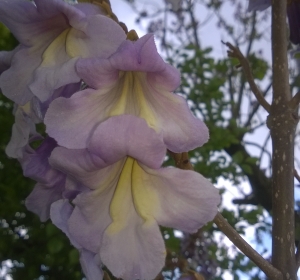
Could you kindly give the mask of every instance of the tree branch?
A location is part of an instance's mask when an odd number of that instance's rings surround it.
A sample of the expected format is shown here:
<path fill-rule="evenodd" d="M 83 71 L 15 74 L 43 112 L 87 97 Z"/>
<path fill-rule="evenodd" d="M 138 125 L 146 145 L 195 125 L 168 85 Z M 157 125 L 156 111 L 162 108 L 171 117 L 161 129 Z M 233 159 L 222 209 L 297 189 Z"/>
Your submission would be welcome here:
<path fill-rule="evenodd" d="M 251 90 L 254 94 L 258 102 L 262 105 L 264 109 L 268 112 L 270 111 L 270 105 L 264 98 L 262 93 L 257 86 L 254 80 L 250 67 L 248 60 L 246 59 L 240 51 L 239 48 L 235 47 L 231 44 L 229 42 L 225 42 L 221 42 L 226 45 L 229 49 L 227 52 L 229 57 L 237 58 L 239 61 L 244 71 L 245 76 L 250 86 Z"/>
<path fill-rule="evenodd" d="M 213 221 L 219 228 L 231 241 L 235 246 L 239 249 L 263 271 L 270 279 L 274 279 L 279 280 L 283 279 L 280 271 L 275 268 L 266 260 L 249 245 L 236 231 L 225 219 L 219 212 Z M 189 162 L 188 152 L 180 153 L 175 153 L 168 151 L 171 157 L 174 159 L 176 167 L 187 170 L 194 170 L 193 165 Z"/>
<path fill-rule="evenodd" d="M 246 127 L 250 126 L 252 119 L 255 114 L 258 110 L 260 106 L 259 105 L 261 104 L 257 103 L 254 107 L 252 111 L 249 115 L 247 121 L 246 121 L 244 126 Z M 263 97 L 265 97 L 270 89 L 272 85 L 272 81 L 263 92 Z"/>
<path fill-rule="evenodd" d="M 215 217 L 214 221 L 215 223 L 218 227 L 230 240 L 234 245 L 238 248 L 264 272 L 270 279 L 274 279 L 279 280 L 283 279 L 282 273 L 274 267 L 258 253 L 246 242 L 226 220 L 219 212 Z"/>
<path fill-rule="evenodd" d="M 287 0 L 277 0 L 272 2 L 272 59 L 273 81 L 273 98 L 270 113 L 267 120 L 267 124 L 270 130 L 272 141 L 272 210 L 273 214 L 272 237 L 272 264 L 281 271 L 285 280 L 296 280 L 295 247 L 295 226 L 294 203 L 294 139 L 297 122 L 294 111 L 288 106 L 291 99 L 287 53 L 287 41 L 286 12 Z"/>
<path fill-rule="evenodd" d="M 289 104 L 288 104 L 291 109 L 294 110 L 297 108 L 300 102 L 300 90 L 299 93 L 298 91 L 289 102 Z"/>
<path fill-rule="evenodd" d="M 300 183 L 300 177 L 296 169 L 294 169 L 294 177 L 296 178 L 299 183 Z"/>
<path fill-rule="evenodd" d="M 244 90 L 246 81 L 244 75 L 242 75 L 241 78 L 241 83 L 238 95 L 238 100 L 235 107 L 235 111 L 232 117 L 237 119 L 238 118 L 240 117 L 241 106 L 244 95 Z M 247 57 L 250 53 L 253 43 L 255 35 L 256 17 L 256 13 L 253 13 L 252 17 L 252 21 L 251 30 L 249 38 L 250 38 L 247 49 L 246 54 Z"/>
<path fill-rule="evenodd" d="M 256 164 L 251 163 L 247 163 L 251 169 L 250 173 L 242 169 L 245 175 L 248 178 L 255 200 L 251 199 L 251 204 L 256 205 L 262 205 L 269 213 L 272 208 L 272 195 L 271 182 L 270 178 L 266 176 L 265 172 Z M 233 143 L 228 147 L 224 148 L 225 152 L 232 157 L 237 153 L 241 154 L 244 160 L 252 156 L 247 152 L 244 146 L 240 143 Z"/>

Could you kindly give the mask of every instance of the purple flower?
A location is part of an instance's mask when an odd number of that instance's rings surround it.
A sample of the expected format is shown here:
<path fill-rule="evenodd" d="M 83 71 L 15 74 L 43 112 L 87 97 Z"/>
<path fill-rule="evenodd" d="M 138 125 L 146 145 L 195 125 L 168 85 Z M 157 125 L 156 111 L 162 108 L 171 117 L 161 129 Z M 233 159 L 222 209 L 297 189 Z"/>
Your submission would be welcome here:
<path fill-rule="evenodd" d="M 22 166 L 24 176 L 31 178 L 37 182 L 33 190 L 26 199 L 25 204 L 27 209 L 37 214 L 42 222 L 46 221 L 50 216 L 50 208 L 52 203 L 63 198 L 74 199 L 78 193 L 83 191 L 87 188 L 85 188 L 77 182 L 70 178 L 65 174 L 55 169 L 49 164 L 48 159 L 53 150 L 57 145 L 54 139 L 47 137 L 49 138 L 44 139 L 40 146 L 35 150 L 28 145 L 25 146 L 22 152 L 23 156 L 19 160 Z"/>
<path fill-rule="evenodd" d="M 29 141 L 30 137 L 37 138 L 42 138 L 36 130 L 35 123 L 38 122 L 38 118 L 32 110 L 32 106 L 31 102 L 29 102 L 23 106 L 15 105 L 15 122 L 12 128 L 12 135 L 10 141 L 6 147 L 5 151 L 8 156 L 14 158 L 21 159 L 23 156 L 23 151 Z"/>
<path fill-rule="evenodd" d="M 181 152 L 193 149 L 202 145 L 208 140 L 208 130 L 204 123 L 192 115 L 184 98 L 172 93 L 178 86 L 180 82 L 180 74 L 176 69 L 164 62 L 157 52 L 152 35 L 147 35 L 135 42 L 126 41 L 121 45 L 117 52 L 107 59 L 94 58 L 90 59 L 80 59 L 76 65 L 77 73 L 90 88 L 75 94 L 70 99 L 59 98 L 52 102 L 46 115 L 45 122 L 47 129 L 47 133 L 57 141 L 59 145 L 72 149 L 82 149 L 87 147 L 87 142 L 96 126 L 111 116 L 126 114 L 134 115 L 145 119 L 148 125 L 158 133 L 162 133 L 163 139 L 168 149 L 174 152 Z"/>
<path fill-rule="evenodd" d="M 54 91 L 53 95 L 45 102 L 41 102 L 34 96 L 29 102 L 22 106 L 15 104 L 15 122 L 12 128 L 12 135 L 9 143 L 6 148 L 6 153 L 9 157 L 21 159 L 23 157 L 23 153 L 24 149 L 29 142 L 31 138 L 41 138 L 40 134 L 36 130 L 36 124 L 43 122 L 44 117 L 45 113 L 48 108 L 50 103 L 56 98 L 61 96 L 66 97 L 70 97 L 74 92 L 79 91 L 80 87 L 80 83 L 74 83 L 60 88 Z"/>
<path fill-rule="evenodd" d="M 9 68 L 11 64 L 12 58 L 15 53 L 18 49 L 19 48 L 15 48 L 15 50 L 11 51 L 0 51 L 0 74 Z"/>
<path fill-rule="evenodd" d="M 220 201 L 218 192 L 209 181 L 196 172 L 171 168 L 160 168 L 164 158 L 166 150 L 161 134 L 157 134 L 154 129 L 150 128 L 144 120 L 131 115 L 122 115 L 112 117 L 97 125 L 88 142 L 86 149 L 71 150 L 61 147 L 54 149 L 50 158 L 50 164 L 87 187 L 87 190 L 77 195 L 72 203 L 75 207 L 66 224 L 69 236 L 84 249 L 99 255 L 101 260 L 115 276 L 125 280 L 140 279 L 154 279 L 164 265 L 165 255 L 165 246 L 158 225 L 177 228 L 184 231 L 193 232 L 215 217 L 217 210 L 217 206 Z M 52 210 L 57 207 L 53 203 Z"/>
<path fill-rule="evenodd" d="M 73 246 L 79 250 L 80 254 L 80 261 L 82 269 L 88 280 L 96 280 L 103 279 L 103 272 L 101 268 L 100 269 L 101 264 L 100 259 L 98 255 L 81 247 L 72 237 L 68 231 L 67 222 L 71 215 L 73 211 L 74 207 L 69 204 L 68 200 L 59 200 L 56 202 L 54 202 L 51 208 L 51 216 L 52 222 L 66 234 L 69 238 Z"/>
<path fill-rule="evenodd" d="M 33 3 L 25 0 L 0 0 L 0 20 L 9 28 L 20 43 L 12 58 L 6 53 L 0 55 L 0 69 L 6 69 L 9 62 L 10 66 L 0 77 L 0 87 L 4 95 L 20 105 L 24 105 L 36 95 L 42 102 L 47 100 L 55 89 L 67 84 L 79 82 L 80 80 L 75 70 L 75 64 L 79 57 L 91 57 L 95 56 L 106 57 L 115 51 L 125 38 L 125 34 L 121 27 L 114 21 L 99 14 L 103 12 L 97 5 L 85 4 L 70 5 L 61 0 L 37 0 Z"/>
<path fill-rule="evenodd" d="M 48 159 L 52 151 L 57 145 L 55 141 L 50 138 L 46 138 L 39 147 L 35 150 L 28 145 L 25 148 L 23 152 L 23 156 L 20 162 L 22 166 L 24 176 L 28 177 L 38 182 L 31 193 L 27 198 L 25 202 L 26 208 L 39 216 L 42 222 L 46 221 L 50 215 L 50 207 L 52 203 L 62 198 L 62 194 L 65 188 L 66 175 L 57 170 L 53 169 L 48 163 Z"/>

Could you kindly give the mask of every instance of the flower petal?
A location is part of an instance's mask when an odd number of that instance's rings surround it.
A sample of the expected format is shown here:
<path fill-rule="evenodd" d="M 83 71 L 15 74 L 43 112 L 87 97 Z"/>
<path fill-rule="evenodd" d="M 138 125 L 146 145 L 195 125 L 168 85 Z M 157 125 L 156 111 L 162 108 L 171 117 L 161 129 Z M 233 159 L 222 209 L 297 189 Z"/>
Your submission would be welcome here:
<path fill-rule="evenodd" d="M 70 204 L 68 200 L 62 199 L 60 199 L 52 204 L 50 212 L 51 220 L 56 227 L 57 227 L 65 233 L 70 240 L 70 241 L 75 248 L 79 249 L 81 248 L 79 244 L 74 240 L 71 238 L 67 223 L 69 219 L 72 214 L 74 207 Z"/>
<path fill-rule="evenodd" d="M 180 76 L 176 69 L 165 63 L 158 54 L 154 43 L 153 36 L 147 35 L 135 42 L 125 41 L 116 52 L 108 59 L 96 60 L 79 60 L 76 66 L 78 73 L 86 83 L 95 88 L 100 87 L 101 89 L 94 92 L 99 98 L 93 97 L 94 101 L 99 103 L 98 118 L 94 120 L 100 122 L 106 118 L 102 115 L 111 116 L 125 114 L 130 114 L 138 116 L 145 119 L 150 127 L 154 128 L 158 132 L 162 132 L 165 143 L 170 150 L 174 152 L 180 152 L 191 150 L 204 144 L 209 139 L 208 130 L 204 123 L 192 115 L 184 98 L 171 93 L 170 90 L 174 90 L 179 84 L 180 80 Z M 114 97 L 111 103 L 99 104 L 106 96 Z M 96 104 L 93 105 L 96 111 Z"/>
<path fill-rule="evenodd" d="M 197 172 L 172 168 L 163 168 L 156 170 L 151 169 L 145 166 L 136 163 L 133 168 L 132 175 L 132 189 L 134 202 L 135 206 L 141 217 L 145 219 L 155 218 L 158 224 L 168 227 L 176 228 L 183 231 L 194 232 L 214 218 L 217 213 L 217 207 L 220 202 L 220 197 L 218 191 L 210 182 Z"/>
<path fill-rule="evenodd" d="M 31 136 L 34 137 L 41 138 L 40 134 L 36 133 L 35 124 L 28 114 L 25 111 L 27 110 L 24 107 L 30 107 L 30 104 L 25 105 L 27 106 L 22 107 L 18 107 L 15 114 L 15 122 L 12 128 L 12 135 L 10 141 L 6 147 L 5 151 L 8 156 L 14 158 L 22 159 L 26 145 L 27 145 Z"/>
<path fill-rule="evenodd" d="M 70 203 L 66 200 L 60 200 L 56 202 L 51 206 L 51 218 L 52 222 L 66 234 L 75 248 L 79 249 L 80 253 L 80 262 L 84 273 L 89 280 L 98 280 L 103 278 L 103 272 L 101 268 L 100 269 L 101 263 L 99 257 L 93 253 L 83 248 L 74 240 L 70 234 L 67 224 L 69 219 L 73 212 L 73 208 Z"/>
<path fill-rule="evenodd" d="M 28 48 L 20 47 L 19 49 L 12 58 L 11 64 L 9 68 L 1 74 L 0 79 L 0 87 L 4 95 L 10 99 L 18 104 L 23 105 L 30 101 L 33 96 L 33 94 L 27 86 L 29 82 L 32 78 L 32 73 L 37 66 L 41 63 L 41 57 L 37 56 L 35 52 Z M 18 81 L 18 83 L 15 82 Z"/>
<path fill-rule="evenodd" d="M 40 0 L 35 1 L 36 6 L 29 2 L 17 0 L 7 1 L 1 0 L 0 4 L 0 20 L 9 27 L 22 45 L 13 58 L 11 67 L 1 75 L 0 82 L 0 87 L 5 95 L 17 103 L 22 105 L 26 103 L 35 95 L 43 102 L 47 100 L 51 95 L 53 90 L 70 83 L 74 83 L 80 80 L 75 70 L 75 64 L 78 57 L 89 57 L 95 55 L 100 57 L 109 55 L 115 51 L 120 44 L 126 37 L 124 32 L 118 24 L 109 18 L 99 15 L 99 13 L 103 13 L 102 9 L 96 5 L 86 4 L 70 5 L 61 0 L 54 0 L 50 1 Z M 112 36 L 108 36 L 106 31 L 111 32 Z M 15 80 L 19 81 L 17 89 Z"/>
<path fill-rule="evenodd" d="M 41 65 L 35 72 L 35 78 L 33 82 L 30 86 L 31 92 L 44 92 L 44 95 L 39 94 L 40 101 L 45 101 L 49 96 L 53 88 L 56 89 L 66 84 L 78 82 L 80 78 L 77 74 L 75 68 L 76 61 L 80 57 L 84 58 L 89 57 L 106 57 L 114 53 L 123 40 L 125 40 L 126 36 L 122 28 L 114 21 L 104 16 L 98 15 L 87 17 L 83 31 L 75 28 L 67 29 L 56 38 L 46 50 L 43 54 L 43 61 Z"/>
<path fill-rule="evenodd" d="M 77 83 L 69 84 L 65 86 L 63 86 L 55 90 L 50 98 L 45 102 L 41 102 L 35 97 L 32 101 L 32 103 L 36 102 L 35 111 L 35 112 L 38 111 L 36 114 L 40 115 L 41 119 L 44 120 L 44 117 L 49 107 L 53 100 L 57 99 L 59 97 L 63 97 L 68 98 L 72 96 L 75 93 L 79 91 L 81 86 L 81 82 Z"/>
<path fill-rule="evenodd" d="M 165 245 L 158 226 L 154 221 L 146 223 L 137 215 L 132 213 L 134 206 L 130 202 L 126 201 L 124 203 L 129 205 L 123 209 L 129 215 L 122 215 L 127 226 L 121 229 L 116 229 L 117 225 L 111 224 L 105 232 L 102 241 L 100 255 L 101 259 L 114 276 L 127 280 L 137 279 L 150 280 L 154 279 L 164 266 L 165 260 Z"/>
<path fill-rule="evenodd" d="M 8 69 L 10 67 L 13 55 L 15 54 L 15 51 L 0 51 L 0 74 L 4 71 Z"/>
<path fill-rule="evenodd" d="M 110 107 L 113 102 L 115 95 L 101 94 L 101 91 L 97 96 L 92 89 L 89 89 L 75 93 L 70 99 L 60 98 L 53 101 L 50 105 L 45 117 L 46 130 L 48 134 L 56 140 L 59 145 L 72 149 L 82 149 L 87 147 L 87 142 L 90 137 L 92 132 L 98 124 L 106 118 L 107 107 Z"/>
<path fill-rule="evenodd" d="M 162 132 L 164 141 L 168 149 L 173 152 L 178 153 L 192 150 L 201 146 L 208 141 L 209 137 L 208 129 L 204 123 L 193 115 L 190 110 L 185 99 L 183 97 L 163 91 L 159 92 L 159 88 L 151 89 L 151 83 L 145 90 L 150 104 L 157 115 L 158 127 L 160 128 L 157 130 Z"/>
<path fill-rule="evenodd" d="M 88 146 L 89 151 L 97 155 L 107 163 L 110 164 L 114 163 L 127 156 L 130 156 L 153 168 L 159 168 L 163 162 L 166 153 L 166 149 L 161 136 L 156 133 L 153 129 L 149 128 L 145 120 L 131 115 L 122 115 L 120 116 L 112 117 L 100 124 L 95 130 Z"/>
<path fill-rule="evenodd" d="M 106 168 L 99 170 L 99 173 L 97 177 L 97 188 L 92 191 L 88 191 L 78 195 L 74 201 L 75 208 L 68 222 L 70 231 L 74 239 L 83 247 L 96 253 L 99 252 L 102 236 L 104 231 L 111 222 L 112 221 L 109 212 L 110 205 L 117 183 L 124 161 L 119 162 Z"/>
<path fill-rule="evenodd" d="M 85 149 L 79 150 L 71 150 L 61 147 L 59 147 L 54 149 L 49 160 L 49 162 L 53 168 L 57 169 L 75 179 L 86 186 L 92 189 L 99 187 L 99 182 L 103 182 L 101 178 L 105 174 L 102 168 L 106 167 L 107 165 L 102 159 L 92 154 Z"/>
<path fill-rule="evenodd" d="M 111 74 L 112 76 L 111 81 L 113 77 L 116 79 L 118 78 L 115 73 L 116 70 L 121 71 L 137 71 L 149 73 L 149 77 L 157 83 L 167 91 L 172 91 L 178 87 L 180 83 L 180 75 L 179 71 L 170 65 L 165 63 L 158 53 L 155 44 L 153 34 L 147 34 L 135 42 L 125 40 L 114 54 L 108 59 L 109 63 L 102 59 L 82 59 L 78 61 L 77 67 L 77 71 L 80 77 L 89 85 L 93 84 L 104 85 L 108 82 L 104 80 Z M 91 78 L 89 74 L 93 72 L 94 74 Z"/>
<path fill-rule="evenodd" d="M 65 190 L 66 175 L 52 168 L 49 164 L 48 159 L 52 151 L 57 145 L 55 141 L 48 137 L 42 143 L 35 151 L 28 144 L 24 152 L 24 157 L 20 160 L 23 170 L 24 176 L 32 178 L 38 182 L 33 190 L 27 198 L 25 202 L 27 209 L 39 215 L 41 221 L 46 221 L 50 215 L 50 207 L 52 203 L 62 198 Z"/>
<path fill-rule="evenodd" d="M 66 42 L 67 52 L 71 57 L 92 58 L 98 57 L 99 58 L 105 58 L 109 56 L 115 52 L 118 48 L 122 42 L 126 40 L 126 35 L 124 31 L 118 23 L 106 16 L 97 15 L 87 17 L 86 22 L 85 28 L 81 31 L 75 28 L 71 29 Z"/>
<path fill-rule="evenodd" d="M 50 106 L 45 118 L 45 123 L 47 127 L 47 133 L 58 141 L 59 145 L 69 148 L 77 149 L 86 148 L 88 141 L 97 125 L 109 117 L 125 114 L 134 115 L 145 119 L 150 127 L 162 134 L 167 148 L 174 152 L 181 152 L 190 150 L 202 145 L 208 140 L 208 130 L 204 123 L 192 115 L 185 100 L 181 97 L 166 91 L 158 85 L 148 83 L 146 73 L 134 72 L 126 72 L 120 76 L 119 81 L 114 84 L 98 90 L 89 89 L 75 94 L 69 99 L 60 98 L 54 101 Z M 82 128 L 84 128 L 85 133 L 82 133 Z"/>
<path fill-rule="evenodd" d="M 56 58 L 53 63 L 50 67 L 45 67 L 44 68 L 42 64 L 35 72 L 33 77 L 33 81 L 29 87 L 32 92 L 43 102 L 47 101 L 53 93 L 53 91 L 67 84 L 78 83 L 80 80 L 75 70 L 76 58 L 71 59 L 66 55 L 65 50 L 65 46 L 62 44 L 55 46 L 58 48 L 52 51 L 56 54 Z"/>
<path fill-rule="evenodd" d="M 104 274 L 103 273 L 102 269 L 100 268 L 101 264 L 100 260 L 98 255 L 96 255 L 89 251 L 83 249 L 83 250 L 80 251 L 80 263 L 83 271 L 85 275 L 88 280 L 98 280 L 103 279 Z"/>
<path fill-rule="evenodd" d="M 20 0 L 13 0 L 9 1 L 1 0 L 0 3 L 0 21 L 8 27 L 20 43 L 29 46 L 34 40 L 38 40 L 34 35 L 41 34 L 46 30 L 53 28 L 50 22 L 46 22 L 45 15 L 39 14 L 39 13 L 35 5 L 31 2 L 24 1 Z M 50 17 L 54 15 L 50 9 L 49 13 L 51 14 Z M 62 16 L 59 23 L 62 23 Z M 50 1 L 53 3 L 54 1 Z M 63 1 L 59 1 L 61 3 Z M 58 1 L 54 2 L 57 3 Z"/>
<path fill-rule="evenodd" d="M 165 249 L 164 242 L 157 224 L 154 219 L 143 220 L 136 211 L 133 196 L 131 183 L 131 171 L 135 161 L 131 158 L 127 158 L 126 162 L 121 174 L 112 200 L 110 204 L 110 214 L 112 222 L 105 231 L 101 244 L 100 255 L 102 261 L 115 276 L 124 280 L 141 279 L 145 279 L 152 280 L 158 274 L 164 265 L 165 257 Z"/>
<path fill-rule="evenodd" d="M 29 145 L 25 148 L 23 159 L 22 157 L 21 163 L 23 170 L 24 176 L 28 177 L 41 183 L 50 186 L 55 185 L 59 181 L 65 178 L 65 175 L 58 171 L 52 168 L 48 162 L 50 155 L 53 150 L 57 145 L 55 141 L 51 138 L 47 137 L 36 150 L 32 149 Z"/>
<path fill-rule="evenodd" d="M 50 208 L 52 204 L 53 203 L 61 199 L 62 198 L 62 194 L 64 190 L 64 181 L 60 181 L 50 187 L 46 185 L 39 183 L 36 184 L 33 190 L 26 199 L 25 201 L 25 205 L 28 210 L 38 215 L 42 223 L 48 220 L 50 216 Z"/>

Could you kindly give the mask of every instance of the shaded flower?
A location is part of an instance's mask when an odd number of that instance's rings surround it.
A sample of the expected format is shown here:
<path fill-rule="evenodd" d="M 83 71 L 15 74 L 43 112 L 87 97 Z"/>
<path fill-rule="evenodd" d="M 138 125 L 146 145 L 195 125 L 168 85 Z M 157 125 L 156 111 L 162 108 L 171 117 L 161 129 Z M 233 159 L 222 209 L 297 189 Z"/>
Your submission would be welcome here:
<path fill-rule="evenodd" d="M 38 120 L 38 117 L 34 114 L 32 110 L 32 106 L 31 102 L 29 102 L 23 106 L 15 105 L 15 122 L 12 128 L 12 135 L 10 140 L 5 150 L 6 153 L 9 157 L 21 159 L 23 156 L 23 151 L 29 141 L 31 137 L 37 138 L 41 137 L 39 133 L 37 133 L 35 124 Z"/>
<path fill-rule="evenodd" d="M 44 222 L 50 217 L 50 208 L 52 203 L 63 198 L 74 199 L 78 193 L 83 191 L 85 188 L 61 172 L 55 169 L 49 164 L 48 159 L 53 150 L 57 145 L 54 139 L 46 137 L 37 149 L 31 148 L 29 144 L 24 147 L 23 152 L 23 156 L 19 160 L 22 166 L 24 176 L 32 179 L 37 182 L 33 190 L 26 199 L 25 202 L 26 208 L 39 216 L 41 221 Z"/>
<path fill-rule="evenodd" d="M 48 160 L 52 151 L 57 145 L 55 141 L 50 138 L 46 138 L 39 147 L 35 150 L 28 145 L 26 146 L 22 160 L 20 161 L 23 169 L 23 175 L 37 181 L 37 183 L 33 190 L 26 199 L 25 204 L 27 209 L 37 214 L 42 222 L 46 221 L 50 215 L 50 207 L 52 203 L 62 198 L 62 194 L 65 186 L 66 175 L 57 170 L 54 169 L 49 165 Z"/>
<path fill-rule="evenodd" d="M 154 279 L 164 265 L 165 253 L 164 243 L 158 225 L 177 228 L 184 231 L 193 232 L 215 217 L 217 210 L 217 206 L 220 200 L 218 192 L 209 181 L 196 172 L 171 168 L 159 168 L 164 158 L 166 150 L 161 134 L 157 134 L 143 119 L 130 115 L 113 116 L 96 126 L 85 149 L 70 150 L 62 147 L 55 148 L 51 155 L 50 164 L 57 169 L 76 179 L 89 189 L 76 196 L 72 203 L 75 207 L 67 222 L 66 226 L 71 239 L 76 241 L 84 249 L 100 255 L 101 260 L 115 276 L 125 280 L 140 279 Z M 56 208 L 54 203 L 52 209 Z"/>
<path fill-rule="evenodd" d="M 90 4 L 84 4 L 70 5 L 61 0 L 35 0 L 34 3 L 22 0 L 0 0 L 0 19 L 11 31 L 21 44 L 12 58 L 10 67 L 0 75 L 0 87 L 4 95 L 20 105 L 26 104 L 34 95 L 44 102 L 49 98 L 54 90 L 66 84 L 78 82 L 80 79 L 75 70 L 75 63 L 79 57 L 90 57 L 94 56 L 105 57 L 113 53 L 125 38 L 125 33 L 117 23 L 106 17 L 99 14 L 103 11 L 97 6 Z"/>
<path fill-rule="evenodd" d="M 10 141 L 7 146 L 5 151 L 9 157 L 21 159 L 23 156 L 23 152 L 28 143 L 30 138 L 37 138 L 41 137 L 39 133 L 37 133 L 36 128 L 36 124 L 43 122 L 44 117 L 45 113 L 48 108 L 50 103 L 56 98 L 61 96 L 66 97 L 70 97 L 72 94 L 80 89 L 80 83 L 74 83 L 60 88 L 54 91 L 53 95 L 45 102 L 40 102 L 36 97 L 32 98 L 29 102 L 22 106 L 15 104 L 15 122 L 12 128 L 12 135 Z"/>
<path fill-rule="evenodd" d="M 76 66 L 77 73 L 90 88 L 75 94 L 70 99 L 59 98 L 52 102 L 46 115 L 45 120 L 48 134 L 57 140 L 59 145 L 73 149 L 87 148 L 87 142 L 96 126 L 111 116 L 126 114 L 134 115 L 145 119 L 148 125 L 163 136 L 164 142 L 169 150 L 176 152 L 181 152 L 193 149 L 202 145 L 208 140 L 208 129 L 201 120 L 195 118 L 190 111 L 185 99 L 172 93 L 180 84 L 180 74 L 176 69 L 164 62 L 157 52 L 154 41 L 153 35 L 147 35 L 135 42 L 127 41 L 123 42 L 117 52 L 107 59 L 80 59 Z"/>
<path fill-rule="evenodd" d="M 103 272 L 101 268 L 100 269 L 101 263 L 98 255 L 81 247 L 70 235 L 67 226 L 67 222 L 71 215 L 73 211 L 74 207 L 70 204 L 68 200 L 59 200 L 52 204 L 51 211 L 51 216 L 52 222 L 68 236 L 73 246 L 79 250 L 80 256 L 80 263 L 83 271 L 88 280 L 96 280 L 103 279 Z"/>
<path fill-rule="evenodd" d="M 17 51 L 17 47 L 15 50 L 11 51 L 0 51 L 0 74 L 6 70 L 10 67 L 12 58 L 16 51 Z"/>

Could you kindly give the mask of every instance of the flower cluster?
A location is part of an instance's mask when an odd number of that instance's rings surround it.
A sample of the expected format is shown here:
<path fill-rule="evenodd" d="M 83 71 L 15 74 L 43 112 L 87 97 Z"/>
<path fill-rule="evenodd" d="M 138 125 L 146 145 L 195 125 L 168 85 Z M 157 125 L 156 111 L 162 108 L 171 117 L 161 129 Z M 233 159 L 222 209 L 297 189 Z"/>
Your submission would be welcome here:
<path fill-rule="evenodd" d="M 156 50 L 153 35 L 149 34 L 134 41 L 128 40 L 129 36 L 117 22 L 107 16 L 107 5 L 78 4 L 70 5 L 60 0 L 36 0 L 32 3 L 24 0 L 0 0 L 0 19 L 13 33 L 21 44 L 12 52 L 0 52 L 0 86 L 2 93 L 15 102 L 15 122 L 10 142 L 6 150 L 8 155 L 20 161 L 24 174 L 38 182 L 26 201 L 27 208 L 37 214 L 43 222 L 49 219 L 68 236 L 71 242 L 80 252 L 80 261 L 84 272 L 88 279 L 102 279 L 102 263 L 116 276 L 125 280 L 140 279 L 154 279 L 164 265 L 165 248 L 159 225 L 175 228 L 188 232 L 193 232 L 215 217 L 220 199 L 218 192 L 209 181 L 196 172 L 169 167 L 161 168 L 167 149 L 176 153 L 188 151 L 204 144 L 208 139 L 208 131 L 203 122 L 192 115 L 184 98 L 172 93 L 180 84 L 180 73 L 162 60 Z M 45 123 L 47 136 L 43 138 L 36 130 L 36 123 Z M 37 140 L 43 140 L 38 148 L 32 149 L 31 143 Z"/>

